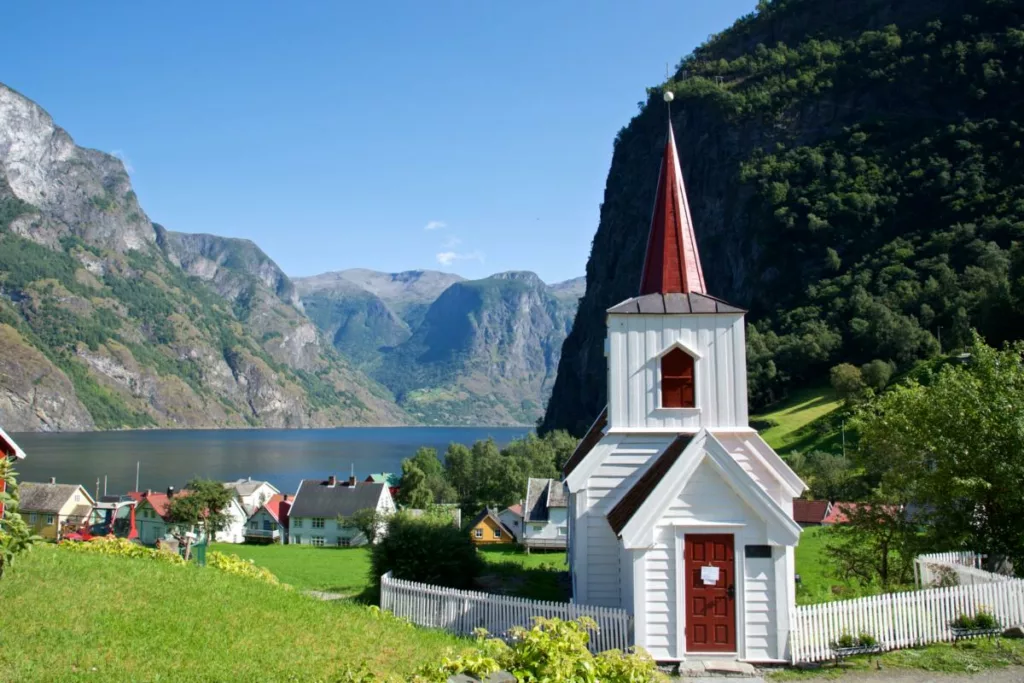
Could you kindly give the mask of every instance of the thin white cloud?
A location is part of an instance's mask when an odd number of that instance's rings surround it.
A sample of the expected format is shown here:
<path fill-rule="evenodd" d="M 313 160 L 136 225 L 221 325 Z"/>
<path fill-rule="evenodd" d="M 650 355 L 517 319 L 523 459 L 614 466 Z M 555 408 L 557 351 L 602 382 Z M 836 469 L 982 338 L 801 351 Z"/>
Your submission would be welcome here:
<path fill-rule="evenodd" d="M 453 236 L 449 236 L 443 243 L 442 248 L 447 249 L 454 249 L 462 244 L 462 240 L 457 237 Z"/>
<path fill-rule="evenodd" d="M 121 160 L 125 168 L 126 172 L 133 173 L 135 169 L 125 153 L 121 149 L 111 151 L 111 155 Z"/>
<path fill-rule="evenodd" d="M 447 224 L 443 221 L 435 220 L 431 220 L 425 225 L 424 230 L 429 231 L 445 228 Z"/>
<path fill-rule="evenodd" d="M 446 251 L 435 254 L 438 263 L 443 266 L 449 266 L 458 261 L 474 260 L 484 263 L 484 255 L 481 251 L 476 251 L 464 253 L 460 253 L 452 251 Z"/>

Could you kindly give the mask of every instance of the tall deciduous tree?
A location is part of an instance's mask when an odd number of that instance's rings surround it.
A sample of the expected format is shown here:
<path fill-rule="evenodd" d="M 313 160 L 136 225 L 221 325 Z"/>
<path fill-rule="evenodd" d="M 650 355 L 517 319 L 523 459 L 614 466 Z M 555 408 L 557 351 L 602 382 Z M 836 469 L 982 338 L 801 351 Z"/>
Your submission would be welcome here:
<path fill-rule="evenodd" d="M 1024 466 L 1024 343 L 1017 342 L 1000 351 L 989 347 L 975 334 L 968 364 L 950 364 L 941 368 L 926 384 L 913 383 L 891 389 L 863 411 L 858 421 L 861 453 L 865 464 L 890 489 L 907 491 L 910 499 L 923 505 L 928 524 L 924 527 L 936 549 L 969 549 L 1011 559 L 1018 573 L 1024 573 Z"/>
<path fill-rule="evenodd" d="M 171 522 L 181 527 L 201 528 L 208 539 L 213 540 L 217 532 L 225 528 L 229 520 L 226 510 L 232 499 L 233 492 L 218 481 L 197 478 L 188 482 L 186 489 L 173 498 L 169 504 L 168 513 Z"/>

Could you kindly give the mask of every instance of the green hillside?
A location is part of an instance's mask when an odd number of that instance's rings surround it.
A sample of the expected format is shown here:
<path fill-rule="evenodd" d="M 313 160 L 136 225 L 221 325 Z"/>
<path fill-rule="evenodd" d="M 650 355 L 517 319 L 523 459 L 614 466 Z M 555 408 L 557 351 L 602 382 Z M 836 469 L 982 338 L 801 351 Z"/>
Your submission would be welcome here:
<path fill-rule="evenodd" d="M 587 293 L 566 344 L 544 427 L 584 430 L 606 401 L 603 368 L 604 310 L 636 292 L 666 126 L 663 90 L 674 92 L 673 121 L 709 292 L 749 310 L 748 355 L 750 397 L 755 410 L 774 403 L 797 389 L 822 385 L 831 366 L 844 361 L 859 365 L 879 357 L 902 368 L 966 343 L 973 325 L 992 343 L 1024 336 L 1024 97 L 1024 7 L 1004 0 L 861 0 L 764 0 L 756 12 L 741 19 L 684 58 L 670 80 L 651 89 L 637 116 L 618 135 L 588 269 Z"/>

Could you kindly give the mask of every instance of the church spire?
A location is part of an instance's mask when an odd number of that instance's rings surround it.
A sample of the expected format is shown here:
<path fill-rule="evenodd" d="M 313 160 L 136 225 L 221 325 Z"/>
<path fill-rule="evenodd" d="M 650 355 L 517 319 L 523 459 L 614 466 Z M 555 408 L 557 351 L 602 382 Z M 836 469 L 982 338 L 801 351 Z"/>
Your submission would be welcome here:
<path fill-rule="evenodd" d="M 658 293 L 707 293 L 687 199 L 670 118 L 651 225 L 639 295 Z"/>

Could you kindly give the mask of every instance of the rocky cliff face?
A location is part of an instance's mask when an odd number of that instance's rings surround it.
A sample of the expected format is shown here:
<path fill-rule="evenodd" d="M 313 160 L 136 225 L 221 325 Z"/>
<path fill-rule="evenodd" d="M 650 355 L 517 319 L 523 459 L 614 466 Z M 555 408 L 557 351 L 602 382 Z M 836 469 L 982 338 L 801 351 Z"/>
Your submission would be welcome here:
<path fill-rule="evenodd" d="M 558 296 L 532 272 L 509 272 L 474 281 L 461 281 L 450 286 L 432 303 L 410 338 L 398 346 L 384 351 L 382 363 L 371 374 L 394 391 L 401 405 L 416 418 L 429 423 L 456 424 L 530 424 L 539 416 L 553 381 L 561 344 L 569 328 L 576 305 L 573 284 L 560 288 Z"/>
<path fill-rule="evenodd" d="M 8 429 L 76 429 L 136 427 L 317 426 L 348 424 L 402 423 L 408 418 L 394 403 L 388 391 L 349 365 L 326 343 L 304 313 L 293 284 L 252 242 L 170 232 L 152 224 L 140 207 L 120 160 L 100 152 L 78 148 L 38 105 L 0 85 L 0 422 Z"/>

